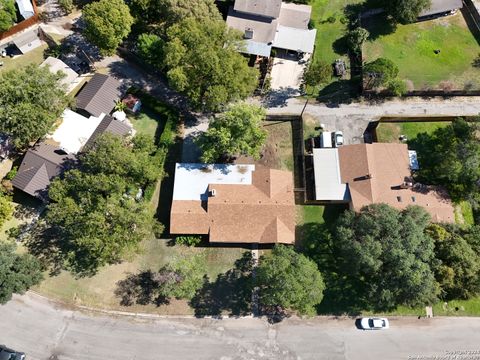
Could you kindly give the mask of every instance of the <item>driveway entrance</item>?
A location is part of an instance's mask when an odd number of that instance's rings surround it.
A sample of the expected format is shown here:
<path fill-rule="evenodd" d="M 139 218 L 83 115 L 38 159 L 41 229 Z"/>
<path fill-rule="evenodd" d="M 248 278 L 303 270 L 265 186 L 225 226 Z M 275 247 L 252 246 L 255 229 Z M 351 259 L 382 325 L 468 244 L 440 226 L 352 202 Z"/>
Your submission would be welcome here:
<path fill-rule="evenodd" d="M 311 55 L 304 55 L 304 58 L 300 62 L 296 54 L 294 55 L 286 53 L 281 53 L 274 57 L 273 66 L 271 72 L 271 90 L 290 90 L 289 93 L 293 90 L 298 93 L 295 95 L 300 95 L 300 88 L 302 81 L 303 73 L 306 67 L 307 60 Z"/>

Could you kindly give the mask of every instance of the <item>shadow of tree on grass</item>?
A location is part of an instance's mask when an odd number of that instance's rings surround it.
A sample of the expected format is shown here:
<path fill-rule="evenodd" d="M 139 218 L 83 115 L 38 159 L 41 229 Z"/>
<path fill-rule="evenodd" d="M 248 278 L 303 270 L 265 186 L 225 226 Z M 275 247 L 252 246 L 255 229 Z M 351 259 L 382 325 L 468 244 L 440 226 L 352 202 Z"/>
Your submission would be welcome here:
<path fill-rule="evenodd" d="M 250 252 L 245 252 L 241 258 L 236 261 L 234 267 L 223 274 L 220 274 L 214 282 L 210 282 L 206 278 L 203 286 L 197 293 L 191 301 L 190 305 L 195 309 L 195 315 L 199 317 L 208 316 L 220 316 L 223 314 L 228 314 L 228 316 L 244 316 L 251 313 L 253 282 L 253 272 L 254 262 Z"/>
<path fill-rule="evenodd" d="M 149 270 L 134 274 L 130 274 L 123 280 L 117 281 L 117 287 L 114 292 L 117 297 L 120 298 L 120 305 L 125 306 L 131 306 L 135 304 L 142 305 L 154 304 L 157 306 L 169 304 L 168 298 L 158 294 L 158 290 L 162 284 L 161 273 L 157 273 Z"/>

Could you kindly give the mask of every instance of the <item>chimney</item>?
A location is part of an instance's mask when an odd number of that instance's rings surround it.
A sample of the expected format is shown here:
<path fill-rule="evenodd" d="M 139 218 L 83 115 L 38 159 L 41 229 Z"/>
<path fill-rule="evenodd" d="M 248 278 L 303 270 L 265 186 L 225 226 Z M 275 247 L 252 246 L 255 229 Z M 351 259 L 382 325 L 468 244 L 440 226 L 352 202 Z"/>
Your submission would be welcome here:
<path fill-rule="evenodd" d="M 365 179 L 372 179 L 372 177 L 373 177 L 371 173 L 367 173 L 369 174 L 365 175 Z"/>
<path fill-rule="evenodd" d="M 211 189 L 210 194 L 209 193 L 210 197 L 215 197 L 216 195 L 216 190 L 215 189 Z"/>
<path fill-rule="evenodd" d="M 244 39 L 253 39 L 254 34 L 254 30 L 251 28 L 246 28 L 244 34 Z"/>

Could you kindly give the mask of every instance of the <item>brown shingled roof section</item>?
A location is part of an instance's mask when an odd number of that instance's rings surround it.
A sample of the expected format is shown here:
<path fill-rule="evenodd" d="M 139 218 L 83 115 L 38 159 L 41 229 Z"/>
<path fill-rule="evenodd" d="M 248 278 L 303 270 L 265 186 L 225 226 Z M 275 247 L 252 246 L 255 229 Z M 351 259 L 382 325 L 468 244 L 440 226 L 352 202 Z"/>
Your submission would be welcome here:
<path fill-rule="evenodd" d="M 398 209 L 403 209 L 410 205 L 418 205 L 422 207 L 432 216 L 432 220 L 438 222 L 455 222 L 454 211 L 451 201 L 444 191 L 430 187 L 426 193 L 417 192 L 411 188 L 405 189 L 398 188 L 411 174 L 407 144 L 375 143 L 373 144 L 361 144 L 339 147 L 340 165 L 342 182 L 348 184 L 351 196 L 353 210 L 358 211 L 364 206 L 374 203 L 385 203 Z M 399 196 L 402 201 L 397 201 Z M 370 179 L 365 177 L 371 175 Z"/>
<path fill-rule="evenodd" d="M 217 196 L 208 198 L 208 203 L 202 207 L 201 201 L 173 201 L 171 215 L 171 222 L 170 233 L 175 234 L 210 234 L 210 242 L 249 243 L 295 243 L 295 212 L 293 186 L 293 176 L 291 172 L 269 169 L 257 165 L 252 175 L 252 185 L 227 185 L 219 184 L 209 185 L 209 191 L 215 189 Z"/>

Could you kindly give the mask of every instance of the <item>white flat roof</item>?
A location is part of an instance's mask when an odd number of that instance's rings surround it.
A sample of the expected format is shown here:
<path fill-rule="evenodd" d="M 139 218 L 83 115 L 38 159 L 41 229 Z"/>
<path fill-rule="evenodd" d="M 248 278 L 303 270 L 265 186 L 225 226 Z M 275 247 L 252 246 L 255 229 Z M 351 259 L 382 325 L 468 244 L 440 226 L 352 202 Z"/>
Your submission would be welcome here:
<path fill-rule="evenodd" d="M 178 163 L 176 165 L 173 200 L 193 200 L 200 201 L 206 197 L 209 184 L 227 184 L 252 185 L 252 173 L 255 169 L 255 165 L 238 165 L 216 164 Z"/>
<path fill-rule="evenodd" d="M 52 139 L 60 145 L 57 145 L 69 153 L 74 154 L 78 153 L 91 136 L 100 123 L 104 115 L 103 115 L 98 118 L 92 116 L 87 118 L 67 108 L 62 115 L 62 122 L 60 125 L 50 137 Z"/>
<path fill-rule="evenodd" d="M 273 47 L 295 51 L 300 51 L 306 53 L 313 53 L 315 43 L 316 33 L 316 29 L 308 30 L 300 29 L 278 25 L 277 32 L 275 38 L 273 42 Z"/>
<path fill-rule="evenodd" d="M 321 148 L 319 149 L 313 149 L 315 186 L 316 200 L 330 200 L 345 201 L 349 200 L 349 195 L 346 183 L 342 185 L 340 170 L 338 148 Z"/>

